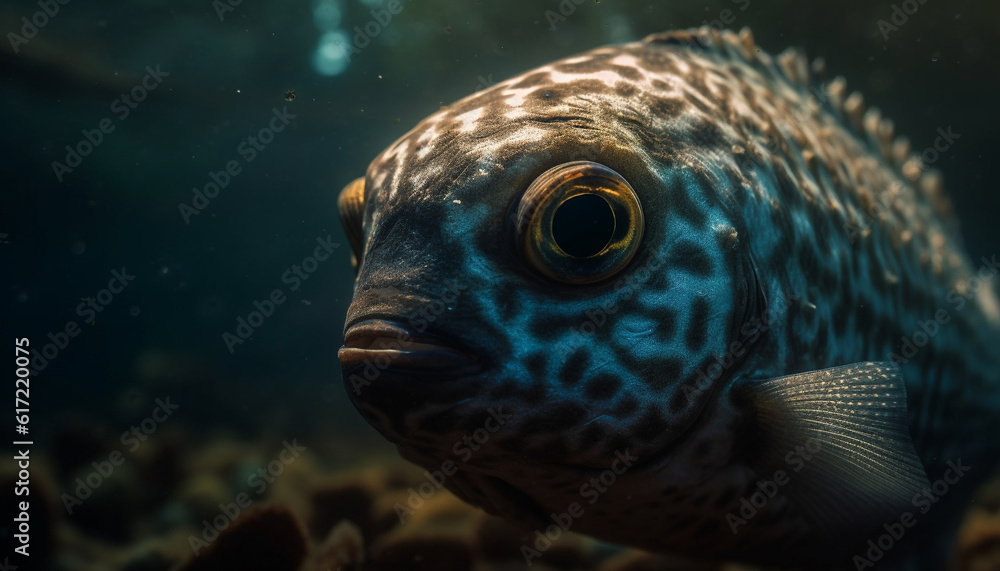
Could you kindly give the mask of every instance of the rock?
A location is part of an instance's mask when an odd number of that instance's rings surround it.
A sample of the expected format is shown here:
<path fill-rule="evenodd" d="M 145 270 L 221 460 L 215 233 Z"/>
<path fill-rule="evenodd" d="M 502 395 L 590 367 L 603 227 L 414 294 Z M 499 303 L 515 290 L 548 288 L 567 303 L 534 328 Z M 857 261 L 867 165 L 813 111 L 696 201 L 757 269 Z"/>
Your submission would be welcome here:
<path fill-rule="evenodd" d="M 310 568 L 314 571 L 359 571 L 366 559 L 366 554 L 363 536 L 357 526 L 349 521 L 345 520 L 337 524 L 323 543 L 318 548 L 315 553 Z"/>
<path fill-rule="evenodd" d="M 231 569 L 266 569 L 270 571 L 297 571 L 305 559 L 308 545 L 301 524 L 288 509 L 280 506 L 249 507 L 241 514 L 197 555 L 183 567 L 181 571 L 215 571 Z"/>

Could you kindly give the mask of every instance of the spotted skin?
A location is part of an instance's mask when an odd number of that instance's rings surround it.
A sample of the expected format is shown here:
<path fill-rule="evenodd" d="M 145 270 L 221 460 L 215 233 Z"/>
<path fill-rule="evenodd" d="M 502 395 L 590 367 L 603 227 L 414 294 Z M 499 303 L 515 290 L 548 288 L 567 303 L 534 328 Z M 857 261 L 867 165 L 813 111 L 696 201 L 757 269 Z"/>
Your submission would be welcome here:
<path fill-rule="evenodd" d="M 911 157 L 894 157 L 875 111 L 860 116 L 857 97 L 844 99 L 841 82 L 815 88 L 802 56 L 790 51 L 774 58 L 755 48 L 747 30 L 738 34 L 701 29 L 654 35 L 641 42 L 597 49 L 525 73 L 443 108 L 417 125 L 372 162 L 365 177 L 362 254 L 346 328 L 370 318 L 400 321 L 439 297 L 447 281 L 462 283 L 468 292 L 431 324 L 429 331 L 478 356 L 483 368 L 473 375 L 413 379 L 390 368 L 362 387 L 353 382 L 361 368 L 344 367 L 349 393 L 359 411 L 409 459 L 433 471 L 456 457 L 455 444 L 484 424 L 493 409 L 512 415 L 445 484 L 462 499 L 527 526 L 537 527 L 581 498 L 581 485 L 612 466 L 620 451 L 639 459 L 573 523 L 573 529 L 613 542 L 682 555 L 778 564 L 814 561 L 819 540 L 796 506 L 779 494 L 762 514 L 734 535 L 726 521 L 762 475 L 753 467 L 762 445 L 750 410 L 733 389 L 742 382 L 866 361 L 885 361 L 942 308 L 950 318 L 902 368 L 907 390 L 910 434 L 929 474 L 954 457 L 985 466 L 998 456 L 980 435 L 1000 408 L 997 351 L 1000 315 L 994 291 L 983 287 L 958 310 L 948 292 L 966 293 L 975 269 L 965 254 L 937 182 Z M 648 222 L 640 251 L 627 269 L 605 282 L 581 286 L 556 284 L 526 267 L 515 247 L 513 213 L 527 186 L 549 167 L 577 160 L 595 161 L 619 172 L 636 190 Z M 729 363 L 713 381 L 703 374 L 721 361 Z"/>

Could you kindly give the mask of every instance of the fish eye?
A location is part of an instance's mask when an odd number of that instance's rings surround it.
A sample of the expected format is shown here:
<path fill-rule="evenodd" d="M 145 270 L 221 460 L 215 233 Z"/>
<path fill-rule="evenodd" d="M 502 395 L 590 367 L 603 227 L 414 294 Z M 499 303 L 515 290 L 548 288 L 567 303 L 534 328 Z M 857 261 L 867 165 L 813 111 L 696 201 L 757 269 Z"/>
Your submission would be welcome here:
<path fill-rule="evenodd" d="M 644 223 L 642 209 L 635 191 L 621 175 L 609 167 L 589 161 L 577 161 L 563 164 L 548 170 L 532 182 L 519 203 L 516 215 L 518 250 L 526 264 L 548 278 L 565 283 L 588 284 L 604 280 L 622 271 L 636 254 L 643 235 Z"/>
<path fill-rule="evenodd" d="M 356 271 L 360 265 L 362 254 L 363 223 L 365 178 L 361 177 L 348 184 L 340 193 L 338 199 L 338 209 L 341 223 L 352 249 L 352 264 Z"/>

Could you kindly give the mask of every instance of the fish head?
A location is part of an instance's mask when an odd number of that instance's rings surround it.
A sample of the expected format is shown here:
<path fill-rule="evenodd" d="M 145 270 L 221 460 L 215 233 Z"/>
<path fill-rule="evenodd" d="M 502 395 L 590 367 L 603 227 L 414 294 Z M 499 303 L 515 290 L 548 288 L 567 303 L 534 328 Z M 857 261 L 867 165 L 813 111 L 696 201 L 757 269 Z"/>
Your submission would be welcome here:
<path fill-rule="evenodd" d="M 721 137 L 706 136 L 703 123 L 691 118 L 684 92 L 661 73 L 662 93 L 650 93 L 639 75 L 648 72 L 618 52 L 598 50 L 503 82 L 438 111 L 390 146 L 371 163 L 365 176 L 344 188 L 340 200 L 342 222 L 354 248 L 357 275 L 340 355 L 347 392 L 360 413 L 409 458 L 434 473 L 451 466 L 446 485 L 462 498 L 514 519 L 546 503 L 545 482 L 559 481 L 567 490 L 630 457 L 630 475 L 651 472 L 678 458 L 680 444 L 694 450 L 690 428 L 736 373 L 745 352 L 732 347 L 760 331 L 746 325 L 761 305 L 760 290 L 736 207 L 718 187 L 733 184 L 714 161 L 730 158 L 732 144 Z M 694 481 L 724 458 L 690 452 L 675 470 L 677 479 Z"/>

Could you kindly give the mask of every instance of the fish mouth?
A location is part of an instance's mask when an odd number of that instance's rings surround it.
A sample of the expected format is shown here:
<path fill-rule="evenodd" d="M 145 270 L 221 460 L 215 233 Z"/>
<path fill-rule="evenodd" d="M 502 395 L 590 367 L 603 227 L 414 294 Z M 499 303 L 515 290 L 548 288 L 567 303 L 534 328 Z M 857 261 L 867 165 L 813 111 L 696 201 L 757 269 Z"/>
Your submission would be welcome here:
<path fill-rule="evenodd" d="M 390 369 L 398 372 L 416 375 L 427 374 L 447 374 L 451 376 L 467 375 L 476 372 L 480 367 L 479 359 L 453 342 L 434 335 L 416 333 L 397 322 L 381 319 L 368 319 L 352 325 L 345 334 L 345 345 L 338 350 L 339 359 L 345 368 L 363 367 L 372 364 L 381 370 Z"/>

